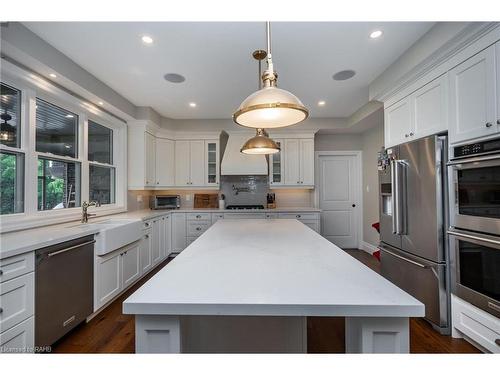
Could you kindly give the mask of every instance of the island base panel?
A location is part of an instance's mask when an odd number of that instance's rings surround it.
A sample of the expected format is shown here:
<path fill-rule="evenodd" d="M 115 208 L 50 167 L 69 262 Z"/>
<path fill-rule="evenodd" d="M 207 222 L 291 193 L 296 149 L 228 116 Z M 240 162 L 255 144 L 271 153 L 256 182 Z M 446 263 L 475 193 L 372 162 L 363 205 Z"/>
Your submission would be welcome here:
<path fill-rule="evenodd" d="M 307 317 L 240 316 L 183 316 L 179 317 L 150 315 L 136 315 L 136 353 L 295 353 L 307 353 Z"/>
<path fill-rule="evenodd" d="M 399 317 L 346 317 L 345 323 L 346 329 L 346 336 L 345 340 L 347 353 L 409 353 L 409 318 Z"/>

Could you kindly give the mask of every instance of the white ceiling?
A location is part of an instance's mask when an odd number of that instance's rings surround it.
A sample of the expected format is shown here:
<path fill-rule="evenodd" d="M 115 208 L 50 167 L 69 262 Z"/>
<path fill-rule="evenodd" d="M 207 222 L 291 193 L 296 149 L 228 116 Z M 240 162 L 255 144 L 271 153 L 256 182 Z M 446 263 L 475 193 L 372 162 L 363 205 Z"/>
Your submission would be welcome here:
<path fill-rule="evenodd" d="M 163 116 L 176 119 L 216 119 L 229 118 L 243 99 L 257 88 L 257 63 L 250 55 L 255 49 L 265 49 L 265 23 L 179 22 L 143 23 L 139 22 L 116 23 L 75 22 L 29 22 L 24 25 L 136 105 L 152 107 Z M 430 22 L 390 22 L 372 23 L 350 22 L 307 23 L 293 22 L 272 23 L 273 62 L 279 75 L 278 86 L 296 94 L 310 110 L 312 117 L 348 117 L 368 101 L 368 85 L 407 49 L 434 25 Z M 333 73 L 350 68 L 358 72 L 354 78 L 341 82 L 332 80 Z M 164 73 L 183 74 L 187 80 L 179 85 L 163 80 Z M 369 39 L 369 34 L 376 29 L 384 30 L 383 36 L 375 40 Z M 152 45 L 144 45 L 140 39 L 145 33 L 155 39 Z M 317 107 L 318 100 L 326 100 L 325 107 Z M 188 102 L 197 102 L 197 108 L 190 108 Z"/>

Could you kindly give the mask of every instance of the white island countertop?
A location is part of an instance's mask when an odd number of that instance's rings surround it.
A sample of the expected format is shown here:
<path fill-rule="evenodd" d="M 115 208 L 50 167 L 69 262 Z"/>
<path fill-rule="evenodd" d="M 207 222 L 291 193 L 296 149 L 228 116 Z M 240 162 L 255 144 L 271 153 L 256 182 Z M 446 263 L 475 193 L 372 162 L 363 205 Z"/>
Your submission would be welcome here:
<path fill-rule="evenodd" d="M 250 219 L 245 221 L 229 220 L 218 221 L 192 244 L 127 299 L 123 305 L 123 313 L 142 315 L 236 315 L 289 316 L 412 317 L 424 316 L 424 305 L 297 220 L 256 220 Z"/>

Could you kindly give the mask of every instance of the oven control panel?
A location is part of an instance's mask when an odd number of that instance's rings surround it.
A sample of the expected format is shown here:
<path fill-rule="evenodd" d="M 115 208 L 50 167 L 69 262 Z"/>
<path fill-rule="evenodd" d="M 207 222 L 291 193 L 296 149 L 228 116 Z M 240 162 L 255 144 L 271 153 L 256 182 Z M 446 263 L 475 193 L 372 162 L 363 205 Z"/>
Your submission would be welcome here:
<path fill-rule="evenodd" d="M 500 139 L 491 140 L 458 146 L 454 148 L 454 158 L 458 158 L 477 155 L 481 154 L 500 153 Z"/>

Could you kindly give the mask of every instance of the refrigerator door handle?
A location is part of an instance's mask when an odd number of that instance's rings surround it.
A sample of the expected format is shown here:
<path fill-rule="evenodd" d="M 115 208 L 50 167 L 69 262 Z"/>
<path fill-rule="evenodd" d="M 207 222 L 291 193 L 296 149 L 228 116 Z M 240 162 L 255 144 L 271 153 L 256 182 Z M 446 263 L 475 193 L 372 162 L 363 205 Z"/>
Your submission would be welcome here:
<path fill-rule="evenodd" d="M 402 160 L 393 160 L 391 164 L 391 173 L 392 195 L 392 205 L 393 233 L 400 235 L 406 234 L 406 204 L 407 206 L 406 197 L 406 162 Z"/>
<path fill-rule="evenodd" d="M 415 261 L 409 259 L 395 253 L 389 250 L 382 246 L 379 246 L 380 250 L 381 250 L 397 258 L 409 263 L 417 266 L 421 268 L 427 268 L 429 267 L 425 265 Z"/>

